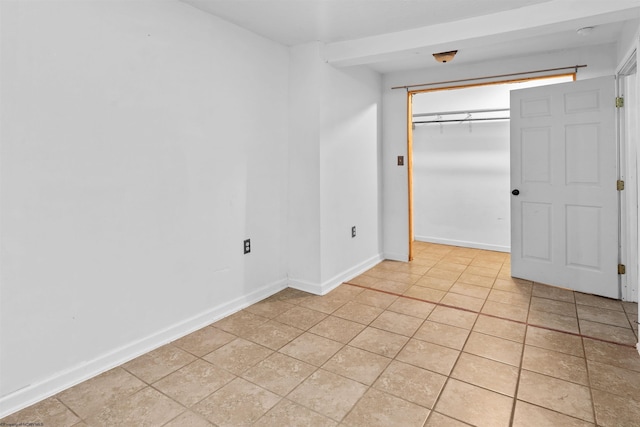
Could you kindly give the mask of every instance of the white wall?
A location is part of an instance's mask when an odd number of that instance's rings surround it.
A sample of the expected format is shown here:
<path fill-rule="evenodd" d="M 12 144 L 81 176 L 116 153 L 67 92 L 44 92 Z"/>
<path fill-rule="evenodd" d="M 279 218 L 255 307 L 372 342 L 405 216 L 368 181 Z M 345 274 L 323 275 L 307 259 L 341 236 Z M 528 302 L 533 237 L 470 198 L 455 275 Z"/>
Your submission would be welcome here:
<path fill-rule="evenodd" d="M 415 240 L 508 252 L 510 247 L 509 138 L 509 120 L 505 121 L 464 123 L 437 125 L 416 125 L 413 148 L 414 236 Z"/>
<path fill-rule="evenodd" d="M 174 1 L 1 1 L 1 188 L 0 416 L 133 357 L 286 286 L 286 234 L 288 119 L 288 49 L 178 2 Z M 241 246 L 244 238 L 252 238 L 252 253 L 244 257 Z"/>
<path fill-rule="evenodd" d="M 327 289 L 353 277 L 380 261 L 382 252 L 381 185 L 381 175 L 379 162 L 381 114 L 381 76 L 367 68 L 338 69 L 325 65 L 325 82 L 322 93 L 320 152 L 320 181 L 322 246 L 321 255 L 321 280 L 323 288 Z M 351 237 L 352 226 L 356 226 L 356 238 Z"/>
<path fill-rule="evenodd" d="M 396 166 L 396 156 L 407 154 L 406 103 L 407 94 L 405 90 L 394 90 L 390 87 L 458 79 L 567 66 L 579 64 L 588 64 L 587 68 L 580 69 L 577 79 L 582 79 L 614 74 L 616 63 L 615 46 L 602 45 L 528 57 L 515 58 L 458 66 L 453 62 L 445 64 L 440 67 L 387 74 L 383 76 L 383 150 L 382 154 L 383 174 L 383 203 L 384 207 L 383 220 L 384 227 L 383 236 L 385 257 L 390 259 L 407 260 L 409 243 L 408 230 L 408 212 L 407 167 Z"/>
<path fill-rule="evenodd" d="M 289 285 L 299 289 L 322 294 L 374 265 L 381 260 L 382 243 L 380 150 L 381 76 L 367 68 L 337 69 L 321 60 L 319 43 L 292 47 L 291 125 L 289 231 Z M 355 224 L 358 236 L 351 239 L 351 228 Z"/>

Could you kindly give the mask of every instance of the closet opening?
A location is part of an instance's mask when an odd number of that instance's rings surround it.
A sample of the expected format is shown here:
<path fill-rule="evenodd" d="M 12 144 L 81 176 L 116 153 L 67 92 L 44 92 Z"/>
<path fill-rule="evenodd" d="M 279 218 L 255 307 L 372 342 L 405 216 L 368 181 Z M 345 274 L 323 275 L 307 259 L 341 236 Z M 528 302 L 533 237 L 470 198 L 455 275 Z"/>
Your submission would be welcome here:
<path fill-rule="evenodd" d="M 510 252 L 510 90 L 566 82 L 575 80 L 575 73 L 542 77 L 409 91 L 407 97 L 409 217 L 409 260 L 413 259 L 413 242 L 418 241 L 505 252 Z"/>

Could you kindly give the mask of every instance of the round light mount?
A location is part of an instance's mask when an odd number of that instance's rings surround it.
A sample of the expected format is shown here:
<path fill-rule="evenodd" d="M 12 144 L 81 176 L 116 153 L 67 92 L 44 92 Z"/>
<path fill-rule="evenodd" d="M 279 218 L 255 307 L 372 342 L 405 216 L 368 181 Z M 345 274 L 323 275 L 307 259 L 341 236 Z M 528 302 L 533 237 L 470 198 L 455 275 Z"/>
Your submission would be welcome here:
<path fill-rule="evenodd" d="M 434 58 L 439 62 L 442 63 L 450 62 L 454 58 L 457 53 L 457 50 L 453 50 L 455 51 L 451 51 L 436 53 L 433 54 Z"/>

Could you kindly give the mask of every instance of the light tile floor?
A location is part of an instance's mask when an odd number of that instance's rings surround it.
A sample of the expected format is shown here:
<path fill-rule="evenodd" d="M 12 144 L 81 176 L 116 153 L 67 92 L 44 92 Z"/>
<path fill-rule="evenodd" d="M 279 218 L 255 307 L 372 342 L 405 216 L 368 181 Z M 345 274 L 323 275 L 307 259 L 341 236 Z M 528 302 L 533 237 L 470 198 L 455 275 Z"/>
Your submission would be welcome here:
<path fill-rule="evenodd" d="M 636 426 L 640 424 L 640 357 L 634 346 L 637 341 L 637 304 L 611 300 L 511 278 L 508 254 L 416 242 L 416 259 L 411 263 L 385 261 L 321 298 L 290 288 L 200 330 L 1 420 L 0 424 L 43 422 L 45 426 L 242 426 L 467 426 Z"/>

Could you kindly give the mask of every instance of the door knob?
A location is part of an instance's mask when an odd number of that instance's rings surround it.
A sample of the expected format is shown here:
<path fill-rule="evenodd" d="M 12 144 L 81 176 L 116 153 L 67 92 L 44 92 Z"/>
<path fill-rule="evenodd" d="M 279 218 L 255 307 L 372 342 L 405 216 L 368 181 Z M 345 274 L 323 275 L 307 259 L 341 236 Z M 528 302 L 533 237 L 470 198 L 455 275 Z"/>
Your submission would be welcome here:
<path fill-rule="evenodd" d="M 518 189 L 514 189 L 512 192 L 512 193 L 514 196 L 518 196 L 520 193 Z"/>

